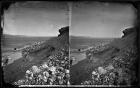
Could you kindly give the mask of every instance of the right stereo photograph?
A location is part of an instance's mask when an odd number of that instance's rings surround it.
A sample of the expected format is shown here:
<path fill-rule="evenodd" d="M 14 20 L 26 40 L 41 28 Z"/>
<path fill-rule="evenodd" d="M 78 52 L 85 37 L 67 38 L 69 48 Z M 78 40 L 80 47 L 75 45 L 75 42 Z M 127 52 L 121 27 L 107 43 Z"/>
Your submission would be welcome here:
<path fill-rule="evenodd" d="M 75 2 L 77 3 L 72 3 L 71 8 L 72 16 L 71 14 L 70 39 L 70 81 L 71 85 L 88 86 L 88 85 L 95 86 L 95 85 L 100 86 L 127 86 L 136 85 L 137 83 L 137 76 L 138 74 L 136 70 L 137 70 L 137 50 L 136 19 L 136 11 L 132 4 L 117 3 L 99 2 Z"/>

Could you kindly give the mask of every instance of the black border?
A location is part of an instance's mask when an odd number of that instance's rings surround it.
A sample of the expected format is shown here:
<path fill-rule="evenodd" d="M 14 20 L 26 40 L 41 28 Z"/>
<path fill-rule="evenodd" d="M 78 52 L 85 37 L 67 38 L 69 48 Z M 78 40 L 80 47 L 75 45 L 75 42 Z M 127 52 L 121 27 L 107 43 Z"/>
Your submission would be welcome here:
<path fill-rule="evenodd" d="M 139 27 L 140 23 L 140 4 L 139 0 L 39 0 L 42 1 L 57 1 L 62 2 L 64 1 L 71 2 L 75 3 L 73 2 L 89 1 L 93 1 L 106 2 L 117 3 L 132 4 L 137 11 L 137 19 L 135 24 L 137 31 L 137 40 L 138 54 L 137 71 L 137 75 L 140 80 L 140 73 L 139 75 L 140 71 L 140 64 L 139 66 L 140 60 L 139 61 L 140 56 L 139 55 L 140 49 L 139 44 L 140 46 L 140 38 L 139 40 L 140 36 L 140 30 L 139 32 L 140 26 Z M 1 16 L 1 20 L 4 13 L 4 10 L 8 9 L 10 5 L 16 2 L 31 1 L 39 1 L 37 0 L 2 0 L 0 3 Z M 1 77 L 0 82 L 1 80 L 0 85 L 1 85 L 0 87 L 3 88 L 9 88 L 16 87 L 18 86 L 14 86 L 10 84 L 4 82 L 3 75 L 2 67 L 0 67 L 1 70 L 0 77 L 1 75 L 0 79 Z M 135 88 L 136 87 L 140 87 L 140 81 L 138 81 L 138 85 L 134 86 L 131 86 Z M 1 37 L 3 32 L 1 31 L 3 30 L 1 26 L 0 37 Z M 1 52 L 0 55 L 1 57 Z M 1 50 L 1 46 L 0 48 Z M 1 59 L 0 61 L 1 63 Z"/>

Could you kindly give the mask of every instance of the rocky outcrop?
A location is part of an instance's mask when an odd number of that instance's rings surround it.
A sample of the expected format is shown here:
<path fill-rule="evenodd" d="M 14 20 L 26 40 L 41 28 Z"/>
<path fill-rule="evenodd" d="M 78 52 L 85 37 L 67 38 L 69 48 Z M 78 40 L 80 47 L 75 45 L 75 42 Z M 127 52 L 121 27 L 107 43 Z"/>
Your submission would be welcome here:
<path fill-rule="evenodd" d="M 67 26 L 68 27 L 64 27 L 59 30 L 60 33 L 57 39 L 56 45 L 57 43 L 57 48 L 62 48 L 66 50 L 67 52 L 69 49 L 69 27 Z"/>
<path fill-rule="evenodd" d="M 23 50 L 23 55 L 26 56 L 26 54 L 39 53 L 41 52 L 42 54 L 42 51 L 48 49 L 46 50 L 51 49 L 51 51 L 57 49 L 66 49 L 67 48 L 68 50 L 69 40 L 69 27 L 67 26 L 68 27 L 64 27 L 60 29 L 59 28 L 59 33 L 61 33 L 57 36 L 59 37 L 55 37 L 48 40 L 43 43 L 36 45 L 38 44 L 34 45 L 34 44 L 29 46 L 29 47 L 23 49 L 22 52 Z M 46 53 L 45 51 L 44 53 Z"/>
<path fill-rule="evenodd" d="M 66 33 L 67 35 L 69 32 L 69 27 L 67 26 L 65 27 L 64 27 L 60 29 L 59 30 L 60 35 L 59 33 L 58 37 L 61 36 Z"/>
<path fill-rule="evenodd" d="M 131 34 L 136 32 L 136 28 L 129 28 L 124 30 L 123 31 L 124 36 L 123 34 L 122 38 L 123 38 Z"/>

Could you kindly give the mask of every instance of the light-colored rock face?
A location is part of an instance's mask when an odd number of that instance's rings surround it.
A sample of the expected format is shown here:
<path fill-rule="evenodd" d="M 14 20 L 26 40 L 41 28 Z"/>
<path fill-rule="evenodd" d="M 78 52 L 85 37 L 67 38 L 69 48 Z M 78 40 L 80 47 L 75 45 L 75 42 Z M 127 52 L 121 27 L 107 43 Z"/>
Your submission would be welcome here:
<path fill-rule="evenodd" d="M 49 68 L 50 71 L 55 72 L 56 71 L 56 67 L 53 66 Z"/>
<path fill-rule="evenodd" d="M 36 66 L 32 66 L 32 69 L 33 73 L 39 73 L 41 70 Z"/>
<path fill-rule="evenodd" d="M 106 70 L 102 67 L 98 67 L 98 71 L 100 74 L 104 74 L 108 71 Z"/>
<path fill-rule="evenodd" d="M 44 68 L 48 68 L 48 66 L 45 62 L 44 64 L 42 64 L 43 69 Z"/>
<path fill-rule="evenodd" d="M 109 70 L 110 70 L 114 69 L 113 65 L 111 64 L 109 65 L 104 69 Z"/>
<path fill-rule="evenodd" d="M 93 75 L 97 75 L 97 72 L 93 71 L 92 74 Z"/>
<path fill-rule="evenodd" d="M 30 74 L 31 73 L 28 69 L 26 72 L 26 74 Z"/>
<path fill-rule="evenodd" d="M 44 76 L 49 77 L 49 73 L 46 71 L 44 71 L 43 74 Z"/>
<path fill-rule="evenodd" d="M 69 70 L 67 68 L 66 71 L 67 75 L 69 72 Z"/>

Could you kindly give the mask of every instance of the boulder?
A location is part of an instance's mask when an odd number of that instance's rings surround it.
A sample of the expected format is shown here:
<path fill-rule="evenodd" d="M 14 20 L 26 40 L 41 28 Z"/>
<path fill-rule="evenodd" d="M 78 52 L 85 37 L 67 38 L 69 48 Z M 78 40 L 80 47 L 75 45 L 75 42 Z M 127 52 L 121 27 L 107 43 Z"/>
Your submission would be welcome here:
<path fill-rule="evenodd" d="M 98 67 L 98 71 L 100 74 L 104 74 L 108 71 L 106 70 L 102 67 Z"/>
<path fill-rule="evenodd" d="M 109 65 L 104 69 L 109 70 L 110 70 L 114 69 L 113 65 L 111 64 Z"/>
<path fill-rule="evenodd" d="M 33 73 L 39 73 L 41 70 L 36 66 L 32 66 L 32 69 Z"/>

